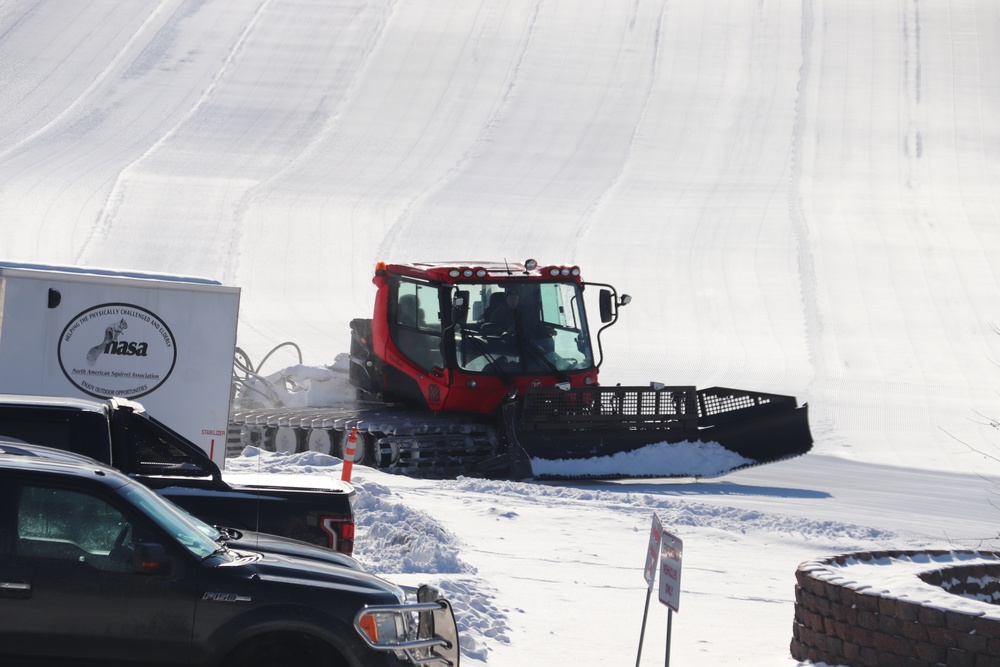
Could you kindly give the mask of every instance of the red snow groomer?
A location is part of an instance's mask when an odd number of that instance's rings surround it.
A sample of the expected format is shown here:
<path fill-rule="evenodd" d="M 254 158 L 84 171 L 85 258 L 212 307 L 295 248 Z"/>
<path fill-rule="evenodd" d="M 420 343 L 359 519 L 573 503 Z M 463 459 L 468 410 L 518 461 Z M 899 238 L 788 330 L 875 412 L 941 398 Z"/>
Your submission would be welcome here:
<path fill-rule="evenodd" d="M 356 425 L 365 438 L 356 460 L 395 472 L 425 476 L 472 474 L 519 479 L 538 478 L 708 476 L 804 454 L 812 447 L 805 404 L 800 407 L 794 397 L 723 388 L 698 389 L 688 386 L 602 386 L 597 379 L 603 355 L 599 335 L 618 320 L 619 309 L 631 300 L 607 284 L 583 282 L 578 266 L 541 265 L 531 259 L 522 264 L 480 262 L 377 264 L 373 281 L 377 288 L 373 318 L 352 320 L 350 381 L 358 388 L 360 408 L 337 419 L 326 419 L 324 428 L 342 434 Z M 595 352 L 585 306 L 585 292 L 598 303 L 601 323 Z"/>

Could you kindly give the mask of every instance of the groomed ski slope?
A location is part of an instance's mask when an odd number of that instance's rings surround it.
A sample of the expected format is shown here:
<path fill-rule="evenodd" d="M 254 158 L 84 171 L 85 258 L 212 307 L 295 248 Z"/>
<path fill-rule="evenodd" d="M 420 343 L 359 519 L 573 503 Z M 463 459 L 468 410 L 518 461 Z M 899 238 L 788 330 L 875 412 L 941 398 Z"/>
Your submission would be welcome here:
<path fill-rule="evenodd" d="M 685 597 L 674 624 L 677 664 L 795 664 L 789 656 L 794 566 L 801 560 L 852 547 L 946 543 L 996 535 L 997 460 L 997 434 L 988 420 L 1000 413 L 997 254 L 1000 242 L 1000 4 L 987 1 L 649 2 L 369 0 L 92 0 L 13 0 L 0 5 L 0 259 L 200 275 L 243 288 L 238 344 L 258 360 L 286 339 L 302 346 L 305 364 L 329 364 L 349 346 L 348 321 L 371 313 L 375 261 L 534 259 L 580 265 L 587 280 L 612 283 L 634 297 L 619 324 L 604 335 L 604 382 L 719 385 L 790 394 L 809 404 L 816 452 L 798 461 L 746 471 L 714 482 L 562 487 L 511 484 L 495 494 L 482 483 L 463 480 L 434 487 L 367 472 L 368 493 L 430 515 L 465 568 L 469 617 L 501 628 L 468 627 L 471 664 L 632 664 L 644 589 L 641 568 L 651 510 L 685 539 Z M 436 557 L 424 555 L 405 570 L 377 561 L 386 573 L 434 573 Z M 662 661 L 662 641 L 650 639 L 644 664 Z M 595 493 L 601 516 L 580 498 Z"/>

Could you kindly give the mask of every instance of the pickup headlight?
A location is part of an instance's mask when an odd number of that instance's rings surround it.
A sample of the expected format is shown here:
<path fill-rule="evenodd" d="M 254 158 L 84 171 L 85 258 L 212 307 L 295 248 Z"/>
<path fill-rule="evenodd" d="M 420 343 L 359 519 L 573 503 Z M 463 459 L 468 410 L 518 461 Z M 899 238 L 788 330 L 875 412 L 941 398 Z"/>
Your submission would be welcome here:
<path fill-rule="evenodd" d="M 395 652 L 398 657 L 415 665 L 442 665 L 446 667 L 453 667 L 459 664 L 459 648 L 457 626 L 450 603 L 440 597 L 436 590 L 423 586 L 417 593 L 417 601 L 392 605 L 368 606 L 359 611 L 355 618 L 355 629 L 369 646 L 375 650 Z"/>
<path fill-rule="evenodd" d="M 369 645 L 392 647 L 405 641 L 408 637 L 407 624 L 407 617 L 400 611 L 394 609 L 370 607 L 360 613 L 356 621 L 356 627 L 368 641 Z"/>

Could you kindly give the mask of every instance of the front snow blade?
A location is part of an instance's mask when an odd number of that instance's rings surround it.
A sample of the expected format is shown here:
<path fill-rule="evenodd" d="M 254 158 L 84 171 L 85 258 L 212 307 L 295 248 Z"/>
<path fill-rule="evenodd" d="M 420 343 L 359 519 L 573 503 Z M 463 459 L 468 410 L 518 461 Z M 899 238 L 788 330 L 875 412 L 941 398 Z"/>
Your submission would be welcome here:
<path fill-rule="evenodd" d="M 551 387 L 527 389 L 522 398 L 505 406 L 504 417 L 512 478 L 561 478 L 702 477 L 717 476 L 744 467 L 772 462 L 806 453 L 812 446 L 806 406 L 799 407 L 794 397 L 716 387 L 697 391 L 694 387 L 629 387 L 625 386 L 562 389 Z"/>

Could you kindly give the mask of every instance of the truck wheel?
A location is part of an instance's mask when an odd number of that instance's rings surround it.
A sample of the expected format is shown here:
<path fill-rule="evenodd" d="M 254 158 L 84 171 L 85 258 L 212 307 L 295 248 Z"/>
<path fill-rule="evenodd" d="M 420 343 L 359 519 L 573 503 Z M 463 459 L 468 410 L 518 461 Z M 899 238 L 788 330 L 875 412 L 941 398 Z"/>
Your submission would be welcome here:
<path fill-rule="evenodd" d="M 276 451 L 275 438 L 277 429 L 274 427 L 264 427 L 262 436 L 259 447 L 265 451 L 272 452 Z"/>
<path fill-rule="evenodd" d="M 257 426 L 253 426 L 245 424 L 241 426 L 240 435 L 240 444 L 242 448 L 250 446 L 260 448 L 262 445 L 264 437 L 264 431 L 263 427 Z"/>
<path fill-rule="evenodd" d="M 279 427 L 274 436 L 274 451 L 279 453 L 290 454 L 298 453 L 300 450 L 300 430 L 292 427 Z"/>
<path fill-rule="evenodd" d="M 371 467 L 377 467 L 376 463 L 378 460 L 377 453 L 377 445 L 372 434 L 365 432 L 358 432 L 353 459 L 354 465 L 361 465 Z M 341 458 L 346 460 L 347 456 L 346 449 L 347 449 L 349 432 L 341 435 L 339 446 L 337 448 L 337 455 Z"/>
<path fill-rule="evenodd" d="M 388 452 L 383 451 L 383 447 L 379 445 L 379 452 L 380 468 L 387 468 L 395 465 L 398 463 L 400 456 L 400 445 L 396 442 L 392 441 L 387 446 Z"/>
<path fill-rule="evenodd" d="M 307 450 L 318 452 L 324 454 L 333 454 L 334 450 L 334 433 L 320 428 L 314 428 L 309 431 L 306 443 Z"/>
<path fill-rule="evenodd" d="M 244 644 L 232 653 L 224 664 L 228 667 L 332 667 L 336 664 L 333 650 L 321 641 L 304 633 L 286 632 L 279 632 L 258 637 Z"/>

